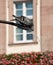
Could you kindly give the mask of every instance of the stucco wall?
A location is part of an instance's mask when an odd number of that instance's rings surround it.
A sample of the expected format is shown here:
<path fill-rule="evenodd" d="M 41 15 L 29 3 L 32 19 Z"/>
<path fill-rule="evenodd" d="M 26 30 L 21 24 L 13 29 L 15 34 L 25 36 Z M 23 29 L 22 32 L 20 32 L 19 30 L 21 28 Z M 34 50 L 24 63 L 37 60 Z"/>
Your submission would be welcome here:
<path fill-rule="evenodd" d="M 5 25 L 1 23 L 0 24 L 0 52 L 1 54 L 6 52 L 6 25 Z M 6 0 L 0 0 L 0 20 L 6 20 Z"/>
<path fill-rule="evenodd" d="M 53 51 L 53 0 L 41 0 L 41 30 L 42 34 L 41 32 L 42 38 L 42 51 L 48 50 L 52 51 L 51 50 Z"/>

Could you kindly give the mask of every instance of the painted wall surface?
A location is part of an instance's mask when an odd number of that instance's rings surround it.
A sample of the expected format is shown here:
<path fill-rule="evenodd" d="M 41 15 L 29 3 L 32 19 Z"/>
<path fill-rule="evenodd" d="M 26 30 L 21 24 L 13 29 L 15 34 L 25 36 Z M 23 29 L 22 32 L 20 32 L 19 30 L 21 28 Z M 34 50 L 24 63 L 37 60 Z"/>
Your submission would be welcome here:
<path fill-rule="evenodd" d="M 6 53 L 6 25 L 5 25 L 1 23 L 0 24 L 0 54 L 5 53 Z M 0 0 L 0 20 L 6 20 L 6 0 Z"/>
<path fill-rule="evenodd" d="M 41 30 L 42 42 L 42 51 L 50 50 L 51 51 L 52 50 L 53 52 L 53 0 L 41 0 Z"/>

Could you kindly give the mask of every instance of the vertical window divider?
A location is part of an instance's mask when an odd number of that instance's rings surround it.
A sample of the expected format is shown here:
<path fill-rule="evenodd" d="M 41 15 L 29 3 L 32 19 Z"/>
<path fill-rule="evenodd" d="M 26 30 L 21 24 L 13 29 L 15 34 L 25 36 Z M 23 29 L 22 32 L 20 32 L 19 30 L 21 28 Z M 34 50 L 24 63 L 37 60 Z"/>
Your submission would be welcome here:
<path fill-rule="evenodd" d="M 26 4 L 27 3 L 23 2 L 23 16 L 26 16 Z M 26 30 L 23 30 L 23 40 L 26 41 Z"/>
<path fill-rule="evenodd" d="M 14 29 L 14 42 L 16 42 L 16 30 L 15 32 L 16 28 L 15 26 Z M 15 16 L 16 14 L 16 9 L 15 2 L 13 6 L 14 6 L 14 12 L 13 10 Z M 15 22 L 15 21 L 14 20 L 14 22 Z"/>

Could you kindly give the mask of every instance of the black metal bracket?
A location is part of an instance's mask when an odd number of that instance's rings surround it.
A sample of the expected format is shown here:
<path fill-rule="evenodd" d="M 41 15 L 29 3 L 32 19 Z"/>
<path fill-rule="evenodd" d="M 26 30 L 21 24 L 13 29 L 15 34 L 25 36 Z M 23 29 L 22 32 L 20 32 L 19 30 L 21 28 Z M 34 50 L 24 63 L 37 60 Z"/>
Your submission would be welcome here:
<path fill-rule="evenodd" d="M 16 19 L 12 19 L 16 21 L 14 22 L 16 23 L 9 21 L 0 20 L 0 23 L 12 25 L 25 30 L 29 30 L 33 31 L 33 22 L 28 18 L 24 16 L 22 16 L 18 17 L 14 15 L 12 16 Z"/>

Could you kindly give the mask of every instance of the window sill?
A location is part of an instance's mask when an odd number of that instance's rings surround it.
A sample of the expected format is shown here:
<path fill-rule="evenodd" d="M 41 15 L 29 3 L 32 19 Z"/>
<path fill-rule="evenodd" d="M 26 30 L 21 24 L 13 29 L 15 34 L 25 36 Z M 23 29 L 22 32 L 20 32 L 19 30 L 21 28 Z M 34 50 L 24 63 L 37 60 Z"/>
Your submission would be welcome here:
<path fill-rule="evenodd" d="M 24 42 L 26 43 L 14 43 L 8 44 L 9 46 L 18 45 L 23 45 L 34 44 L 38 44 L 38 42 L 28 42 L 30 43 Z"/>

